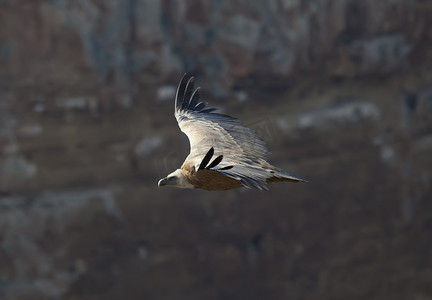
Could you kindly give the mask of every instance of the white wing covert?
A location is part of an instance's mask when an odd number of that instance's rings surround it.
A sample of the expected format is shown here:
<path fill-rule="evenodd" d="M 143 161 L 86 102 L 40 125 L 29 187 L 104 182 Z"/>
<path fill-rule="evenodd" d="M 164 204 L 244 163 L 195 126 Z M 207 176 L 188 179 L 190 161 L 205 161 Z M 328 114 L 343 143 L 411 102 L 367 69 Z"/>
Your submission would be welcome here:
<path fill-rule="evenodd" d="M 214 148 L 215 154 L 224 156 L 219 164 L 212 169 L 236 180 L 248 188 L 257 188 L 260 190 L 267 189 L 266 179 L 274 176 L 273 172 L 262 167 L 267 164 L 266 160 L 270 154 L 263 140 L 252 130 L 246 127 L 238 120 L 226 115 L 215 113 L 216 108 L 207 108 L 205 103 L 199 101 L 199 88 L 194 89 L 194 77 L 189 77 L 185 74 L 182 78 L 177 90 L 175 101 L 175 116 L 178 122 L 180 128 L 188 137 L 190 144 L 190 153 L 185 161 L 194 165 L 199 165 L 211 148 Z"/>

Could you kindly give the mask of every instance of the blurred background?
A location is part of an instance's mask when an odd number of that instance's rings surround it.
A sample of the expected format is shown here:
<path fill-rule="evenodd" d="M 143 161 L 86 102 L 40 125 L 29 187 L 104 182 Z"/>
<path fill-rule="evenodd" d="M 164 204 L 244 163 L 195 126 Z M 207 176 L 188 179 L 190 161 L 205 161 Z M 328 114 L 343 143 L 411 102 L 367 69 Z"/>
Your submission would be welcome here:
<path fill-rule="evenodd" d="M 0 0 L 0 299 L 432 299 L 432 2 L 428 0 L 273 0 L 265 1 L 71 0 Z M 173 112 L 175 87 L 185 71 L 196 77 L 207 103 L 251 126 L 266 142 L 273 153 L 270 162 L 310 180 L 307 184 L 273 184 L 267 193 L 244 189 L 221 192 L 156 187 L 158 180 L 179 167 L 190 150 L 187 138 L 179 131 Z"/>

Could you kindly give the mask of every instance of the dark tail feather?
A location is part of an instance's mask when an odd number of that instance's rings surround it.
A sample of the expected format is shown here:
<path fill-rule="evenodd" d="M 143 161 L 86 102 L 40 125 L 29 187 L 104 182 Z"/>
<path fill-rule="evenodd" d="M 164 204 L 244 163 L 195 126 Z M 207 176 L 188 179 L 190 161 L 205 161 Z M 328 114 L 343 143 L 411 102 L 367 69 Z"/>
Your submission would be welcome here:
<path fill-rule="evenodd" d="M 294 174 L 284 171 L 271 171 L 271 172 L 273 175 L 274 176 L 266 179 L 268 180 L 265 180 L 269 183 L 278 182 L 288 181 L 289 182 L 309 182 L 306 180 L 301 178 Z"/>

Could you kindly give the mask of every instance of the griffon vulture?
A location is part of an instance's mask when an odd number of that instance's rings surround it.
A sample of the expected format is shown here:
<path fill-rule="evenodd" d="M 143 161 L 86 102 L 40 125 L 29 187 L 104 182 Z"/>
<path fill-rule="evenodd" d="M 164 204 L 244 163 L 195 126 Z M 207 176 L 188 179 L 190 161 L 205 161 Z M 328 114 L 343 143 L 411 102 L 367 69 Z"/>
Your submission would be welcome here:
<path fill-rule="evenodd" d="M 184 74 L 178 86 L 175 98 L 175 116 L 181 131 L 187 135 L 190 143 L 190 152 L 180 169 L 178 169 L 159 181 L 158 186 L 170 185 L 182 188 L 200 188 L 206 190 L 226 190 L 243 186 L 260 190 L 267 190 L 267 183 L 286 181 L 293 182 L 299 182 L 304 180 L 290 173 L 271 165 L 266 161 L 270 153 L 262 139 L 253 131 L 245 126 L 238 120 L 229 116 L 212 112 L 216 108 L 205 108 L 205 103 L 199 101 L 199 88 L 194 89 L 194 78 Z"/>

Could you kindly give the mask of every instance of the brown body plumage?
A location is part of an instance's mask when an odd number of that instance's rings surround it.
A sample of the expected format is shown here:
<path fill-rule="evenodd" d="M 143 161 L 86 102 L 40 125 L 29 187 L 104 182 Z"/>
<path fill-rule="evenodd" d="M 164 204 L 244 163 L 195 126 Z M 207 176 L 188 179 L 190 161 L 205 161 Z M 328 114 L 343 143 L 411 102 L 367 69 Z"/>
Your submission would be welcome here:
<path fill-rule="evenodd" d="M 242 185 L 236 180 L 213 170 L 208 170 L 206 169 L 196 172 L 193 167 L 191 169 L 191 165 L 182 165 L 181 169 L 186 177 L 195 187 L 210 191 L 213 190 L 225 190 L 242 187 Z"/>

